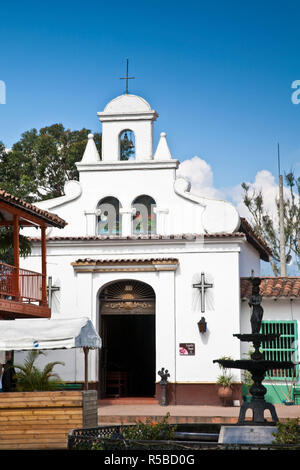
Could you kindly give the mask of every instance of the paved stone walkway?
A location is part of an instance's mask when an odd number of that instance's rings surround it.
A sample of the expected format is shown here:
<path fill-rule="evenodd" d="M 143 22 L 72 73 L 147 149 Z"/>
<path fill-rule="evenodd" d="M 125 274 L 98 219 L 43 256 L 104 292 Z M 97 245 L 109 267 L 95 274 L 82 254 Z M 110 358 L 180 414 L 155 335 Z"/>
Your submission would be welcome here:
<path fill-rule="evenodd" d="M 240 407 L 238 406 L 233 407 L 219 406 L 192 406 L 188 405 L 166 406 L 161 406 L 157 404 L 101 404 L 100 400 L 98 410 L 99 424 L 133 423 L 138 419 L 145 419 L 150 416 L 154 420 L 166 415 L 169 411 L 170 415 L 169 422 L 209 422 L 236 423 L 239 415 Z M 292 418 L 300 418 L 300 405 L 287 406 L 279 404 L 275 406 L 278 417 L 281 422 Z M 268 420 L 271 415 L 267 411 L 265 416 Z M 246 416 L 252 416 L 250 410 Z"/>

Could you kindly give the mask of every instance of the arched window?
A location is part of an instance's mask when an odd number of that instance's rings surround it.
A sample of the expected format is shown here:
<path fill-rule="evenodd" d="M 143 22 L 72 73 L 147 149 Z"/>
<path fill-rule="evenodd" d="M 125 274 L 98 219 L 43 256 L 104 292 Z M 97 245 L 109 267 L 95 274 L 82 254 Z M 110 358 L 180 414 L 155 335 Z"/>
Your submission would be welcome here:
<path fill-rule="evenodd" d="M 155 200 L 151 196 L 143 195 L 138 197 L 134 200 L 132 205 L 135 210 L 133 216 L 132 222 L 133 226 L 133 234 L 143 234 L 141 235 L 156 234 L 156 215 L 154 211 L 156 204 Z"/>
<path fill-rule="evenodd" d="M 113 197 L 106 197 L 100 201 L 97 207 L 97 234 L 102 235 L 120 235 L 121 233 L 120 203 L 119 200 Z"/>
<path fill-rule="evenodd" d="M 119 144 L 120 152 L 120 161 L 136 159 L 135 158 L 135 139 L 134 132 L 128 129 L 121 132 L 120 137 L 120 146 Z"/>

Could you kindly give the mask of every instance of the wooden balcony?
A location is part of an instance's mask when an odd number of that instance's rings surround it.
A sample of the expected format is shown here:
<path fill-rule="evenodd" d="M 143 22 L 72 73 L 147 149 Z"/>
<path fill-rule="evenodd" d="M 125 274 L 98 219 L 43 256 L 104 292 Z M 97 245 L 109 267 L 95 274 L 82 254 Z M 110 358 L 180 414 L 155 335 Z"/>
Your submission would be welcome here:
<path fill-rule="evenodd" d="M 12 227 L 12 242 L 14 254 L 13 266 L 4 263 L 0 263 L 0 319 L 29 318 L 35 317 L 40 318 L 48 318 L 52 315 L 47 303 L 47 294 L 46 243 L 46 227 L 53 227 L 62 228 L 66 225 L 65 221 L 56 215 L 41 209 L 27 202 L 0 189 L 0 227 Z M 41 274 L 20 268 L 19 264 L 20 242 L 19 235 L 20 227 L 33 227 L 40 228 L 41 232 Z"/>
<path fill-rule="evenodd" d="M 51 311 L 47 304 L 47 298 L 45 288 L 46 282 L 45 275 L 17 267 L 2 263 L 0 263 L 0 317 L 4 319 L 9 319 L 30 317 L 47 318 L 51 317 Z"/>

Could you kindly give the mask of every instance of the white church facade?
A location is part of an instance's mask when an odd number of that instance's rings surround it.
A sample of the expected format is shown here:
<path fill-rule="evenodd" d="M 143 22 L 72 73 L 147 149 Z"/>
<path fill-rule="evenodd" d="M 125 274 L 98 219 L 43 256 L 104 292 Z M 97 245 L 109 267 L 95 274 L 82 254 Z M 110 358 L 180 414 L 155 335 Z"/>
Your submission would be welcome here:
<path fill-rule="evenodd" d="M 97 389 L 100 397 L 110 396 L 110 379 L 116 372 L 124 378 L 124 393 L 129 396 L 160 396 L 159 371 L 164 368 L 169 371 L 169 404 L 220 404 L 216 383 L 220 370 L 213 360 L 227 355 L 238 360 L 244 352 L 240 342 L 232 335 L 250 327 L 250 314 L 245 302 L 241 302 L 241 279 L 260 275 L 260 260 L 268 260 L 270 250 L 229 202 L 203 197 L 192 193 L 188 181 L 177 176 L 179 161 L 173 157 L 167 143 L 166 134 L 162 131 L 157 148 L 153 150 L 153 127 L 158 115 L 143 98 L 134 95 L 124 94 L 112 100 L 98 116 L 102 126 L 102 156 L 101 160 L 91 133 L 81 161 L 77 163 L 79 181 L 66 182 L 64 196 L 38 203 L 38 207 L 58 215 L 68 223 L 63 229 L 49 228 L 47 232 L 47 275 L 52 278 L 51 298 L 52 318 L 69 318 L 88 317 L 99 332 L 103 345 L 100 351 L 92 351 L 89 356 L 90 386 Z M 66 366 L 56 369 L 65 381 L 74 383 L 83 382 L 83 353 L 75 350 L 47 352 L 47 360 L 63 360 Z M 32 255 L 23 261 L 24 268 L 33 269 L 40 264 L 40 240 L 32 230 L 24 229 L 24 233 L 32 238 L 33 246 Z M 135 136 L 135 159 L 121 160 L 121 137 L 126 132 Z M 234 370 L 233 375 L 234 399 L 241 400 L 242 377 L 239 370 Z"/>

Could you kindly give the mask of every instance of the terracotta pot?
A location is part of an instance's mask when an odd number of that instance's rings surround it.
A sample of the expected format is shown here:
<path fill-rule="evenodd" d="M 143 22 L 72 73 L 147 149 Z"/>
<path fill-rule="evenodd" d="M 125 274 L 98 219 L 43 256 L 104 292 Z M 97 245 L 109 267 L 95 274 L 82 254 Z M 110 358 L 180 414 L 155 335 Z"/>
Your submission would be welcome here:
<path fill-rule="evenodd" d="M 231 399 L 233 395 L 233 391 L 231 387 L 229 386 L 223 387 L 225 386 L 220 386 L 218 389 L 218 396 L 223 399 Z"/>

